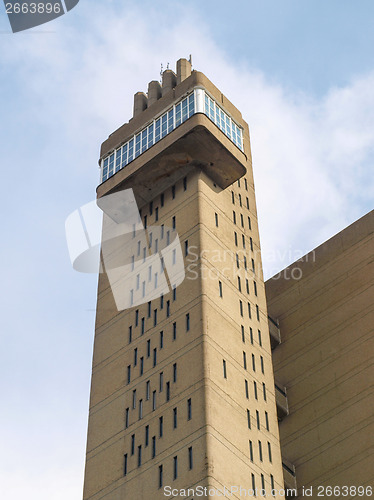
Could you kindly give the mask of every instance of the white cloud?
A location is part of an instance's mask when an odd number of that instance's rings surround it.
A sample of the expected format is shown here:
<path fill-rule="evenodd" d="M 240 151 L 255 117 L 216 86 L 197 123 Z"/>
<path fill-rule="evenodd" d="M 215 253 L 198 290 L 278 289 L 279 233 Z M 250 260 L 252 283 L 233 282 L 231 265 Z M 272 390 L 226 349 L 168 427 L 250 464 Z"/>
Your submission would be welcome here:
<path fill-rule="evenodd" d="M 81 3 L 74 11 L 76 26 L 65 16 L 55 23 L 56 34 L 50 35 L 23 35 L 6 40 L 1 57 L 5 65 L 12 70 L 15 96 L 21 104 L 8 109 L 6 100 L 3 107 L 36 132 L 22 152 L 24 162 L 19 165 L 22 173 L 12 195 L 21 200 L 19 192 L 27 193 L 31 188 L 36 202 L 17 208 L 17 217 L 26 212 L 36 219 L 45 206 L 44 225 L 56 233 L 56 214 L 68 213 L 94 196 L 94 185 L 99 176 L 96 168 L 99 142 L 131 116 L 133 92 L 146 89 L 149 81 L 158 77 L 161 62 L 174 64 L 177 59 L 192 54 L 195 68 L 204 72 L 242 112 L 250 127 L 258 207 L 265 264 L 269 275 L 299 256 L 299 251 L 308 251 L 370 209 L 374 191 L 372 172 L 374 135 L 374 76 L 369 74 L 356 79 L 343 88 L 334 88 L 320 100 L 301 94 L 291 94 L 257 70 L 222 53 L 217 46 L 203 21 L 189 9 L 175 6 L 169 23 L 164 11 L 119 7 L 115 12 L 113 4 Z M 38 408 L 28 407 L 27 413 L 34 421 L 35 442 L 28 434 L 28 426 L 12 426 L 12 409 L 8 409 L 7 432 L 21 437 L 14 441 L 9 438 L 4 442 L 12 449 L 12 466 L 1 480 L 8 500 L 52 500 L 81 498 L 84 448 L 84 435 L 75 448 L 65 436 L 71 434 L 72 420 L 65 421 L 60 408 L 46 401 L 44 409 L 51 421 L 37 421 Z M 51 244 L 47 230 L 38 232 L 38 241 L 28 243 L 29 255 L 21 266 L 32 270 L 42 247 L 50 258 L 47 273 L 25 272 L 31 279 L 22 281 L 22 293 L 29 298 L 24 307 L 39 310 L 43 289 L 46 310 L 54 296 L 50 291 L 54 289 L 55 243 Z M 72 304 L 63 297 L 72 293 L 76 284 L 69 273 L 59 271 L 58 276 L 58 300 L 60 328 L 66 330 L 66 349 L 75 347 L 76 333 L 68 336 L 74 317 L 65 323 L 61 313 L 66 307 L 72 312 Z M 40 329 L 43 322 L 31 321 L 26 313 L 16 321 L 26 324 L 36 346 L 44 343 Z M 56 354 L 56 369 L 61 371 L 59 390 L 62 400 L 70 401 L 71 384 L 63 385 L 66 359 Z M 85 412 L 88 386 L 74 396 L 82 402 L 75 408 L 81 422 Z M 59 453 L 55 454 L 44 444 L 39 448 L 35 445 L 44 433 Z M 9 139 L 8 161 L 19 146 L 13 134 Z M 8 268 L 4 272 L 11 282 L 17 263 L 8 258 Z M 9 391 L 25 391 L 17 377 L 10 385 Z M 269 253 L 275 249 L 287 254 L 273 262 Z M 35 298 L 35 275 L 44 281 L 38 283 L 38 294 Z M 12 241 L 14 224 L 9 224 L 8 241 Z M 27 354 L 23 351 L 18 363 L 28 363 Z M 50 388 L 48 384 L 39 393 L 48 397 Z M 74 291 L 75 300 L 80 307 L 79 296 Z M 72 466 L 64 469 L 63 462 L 69 462 Z M 60 254 L 57 262 L 62 266 L 63 258 Z M 61 243 L 63 220 L 61 216 Z"/>

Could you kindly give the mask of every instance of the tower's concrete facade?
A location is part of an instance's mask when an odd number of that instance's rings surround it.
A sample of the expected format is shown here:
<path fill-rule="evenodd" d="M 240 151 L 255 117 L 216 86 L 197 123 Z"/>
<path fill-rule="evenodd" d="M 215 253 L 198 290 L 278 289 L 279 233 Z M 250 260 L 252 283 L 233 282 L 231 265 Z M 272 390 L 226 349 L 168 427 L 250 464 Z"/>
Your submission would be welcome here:
<path fill-rule="evenodd" d="M 156 226 L 161 231 L 159 239 L 172 237 L 177 231 L 184 260 L 185 279 L 176 288 L 143 304 L 118 310 L 107 273 L 101 274 L 99 279 L 84 493 L 84 500 L 115 499 L 163 499 L 173 489 L 170 498 L 197 498 L 197 487 L 233 490 L 232 498 L 244 498 L 234 487 L 242 487 L 248 497 L 253 489 L 258 497 L 262 488 L 267 498 L 281 498 L 284 484 L 280 449 L 268 320 L 261 260 L 248 126 L 237 109 L 202 73 L 192 71 L 188 60 L 179 60 L 176 74 L 168 69 L 163 75 L 163 85 L 151 81 L 147 94 L 137 93 L 134 99 L 134 117 L 109 137 L 102 145 L 101 156 L 102 182 L 97 189 L 98 199 L 124 189 L 133 189 L 147 236 L 147 248 L 134 240 L 135 260 L 157 253 L 155 238 L 150 243 L 150 233 Z M 133 301 L 140 283 L 129 293 Z M 206 499 L 215 496 L 207 491 Z"/>

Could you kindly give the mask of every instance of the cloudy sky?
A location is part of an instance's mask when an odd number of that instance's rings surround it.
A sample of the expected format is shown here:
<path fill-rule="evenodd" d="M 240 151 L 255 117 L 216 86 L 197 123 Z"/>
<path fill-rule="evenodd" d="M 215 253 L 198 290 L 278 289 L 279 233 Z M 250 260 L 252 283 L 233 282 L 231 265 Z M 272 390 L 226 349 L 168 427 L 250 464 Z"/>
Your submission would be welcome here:
<path fill-rule="evenodd" d="M 266 276 L 270 276 L 372 209 L 374 194 L 373 168 L 374 152 L 374 3 L 370 0 L 238 0 L 234 2 L 203 0 L 168 1 L 81 0 L 75 10 L 55 21 L 24 33 L 12 34 L 2 3 L 0 7 L 0 114 L 2 177 L 2 278 L 0 368 L 1 409 L 0 414 L 0 497 L 9 500 L 81 500 L 82 490 L 97 277 L 72 271 L 65 242 L 64 221 L 71 211 L 93 199 L 99 178 L 97 161 L 101 141 L 131 116 L 133 93 L 146 90 L 148 81 L 159 78 L 160 67 L 192 54 L 194 68 L 203 71 L 242 112 L 250 127 L 260 225 Z"/>

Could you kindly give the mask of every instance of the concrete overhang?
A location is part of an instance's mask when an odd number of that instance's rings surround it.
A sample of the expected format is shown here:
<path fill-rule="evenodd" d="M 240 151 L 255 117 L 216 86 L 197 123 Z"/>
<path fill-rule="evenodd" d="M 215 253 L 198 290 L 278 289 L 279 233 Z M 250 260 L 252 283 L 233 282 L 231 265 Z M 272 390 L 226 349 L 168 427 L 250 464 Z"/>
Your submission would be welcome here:
<path fill-rule="evenodd" d="M 181 177 L 187 174 L 190 169 L 201 168 L 223 190 L 246 174 L 247 156 L 205 115 L 200 113 L 194 115 L 185 122 L 99 186 L 97 190 L 98 198 L 115 191 L 132 188 L 139 206 L 150 201 L 159 193 L 163 191 Z"/>

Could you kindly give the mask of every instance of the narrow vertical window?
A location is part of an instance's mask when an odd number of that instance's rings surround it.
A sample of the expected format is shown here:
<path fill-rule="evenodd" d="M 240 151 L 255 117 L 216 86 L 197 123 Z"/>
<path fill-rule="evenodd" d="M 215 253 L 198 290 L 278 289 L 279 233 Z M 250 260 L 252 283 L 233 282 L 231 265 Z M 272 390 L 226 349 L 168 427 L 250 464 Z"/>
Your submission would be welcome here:
<path fill-rule="evenodd" d="M 261 495 L 264 496 L 266 495 L 265 488 L 265 481 L 264 476 L 261 472 L 261 486 L 262 490 L 261 491 Z"/>
<path fill-rule="evenodd" d="M 145 320 L 144 316 L 141 320 L 141 335 L 144 335 L 145 329 Z"/>
<path fill-rule="evenodd" d="M 219 214 L 215 213 L 215 224 L 217 228 L 219 226 L 218 221 L 218 215 Z"/>
<path fill-rule="evenodd" d="M 250 461 L 253 462 L 253 445 L 251 440 L 249 440 L 249 447 Z"/>
<path fill-rule="evenodd" d="M 239 204 L 241 208 L 242 206 L 242 199 L 241 194 L 238 195 L 239 199 Z"/>
<path fill-rule="evenodd" d="M 175 199 L 176 187 L 174 184 L 172 187 L 172 199 Z"/>
<path fill-rule="evenodd" d="M 143 418 L 143 401 L 141 398 L 139 401 L 139 420 Z"/>
<path fill-rule="evenodd" d="M 183 180 L 183 188 L 185 192 L 187 189 L 187 177 L 184 177 Z"/>
<path fill-rule="evenodd" d="M 134 366 L 138 365 L 137 364 L 137 360 L 138 356 L 137 357 L 138 351 L 138 350 L 136 347 L 134 350 Z"/>
<path fill-rule="evenodd" d="M 162 488 L 163 486 L 163 467 L 161 464 L 159 467 L 159 488 Z"/>
<path fill-rule="evenodd" d="M 249 429 L 251 429 L 251 422 L 250 411 L 251 410 L 247 409 L 247 424 Z"/>
<path fill-rule="evenodd" d="M 253 346 L 254 341 L 253 343 L 253 330 L 250 326 L 250 341 Z"/>
<path fill-rule="evenodd" d="M 140 360 L 140 376 L 142 376 L 144 372 L 144 357 L 141 357 Z"/>
<path fill-rule="evenodd" d="M 162 438 L 163 434 L 163 417 L 161 417 L 163 416 L 159 417 L 159 437 Z"/>
<path fill-rule="evenodd" d="M 176 287 L 174 287 L 173 290 L 173 301 L 177 300 L 176 299 Z"/>
<path fill-rule="evenodd" d="M 166 384 L 166 401 L 169 401 L 170 399 L 170 384 L 169 380 Z"/>
<path fill-rule="evenodd" d="M 254 383 L 254 395 L 256 400 L 258 400 L 257 388 L 257 384 L 255 380 Z"/>
<path fill-rule="evenodd" d="M 176 340 L 177 331 L 176 326 L 176 322 L 174 322 L 173 325 L 173 340 Z"/>
<path fill-rule="evenodd" d="M 265 420 L 266 430 L 269 431 L 269 423 L 268 412 L 265 411 Z"/>
<path fill-rule="evenodd" d="M 162 392 L 163 390 L 163 384 L 164 376 L 163 372 L 160 372 L 159 377 L 159 392 Z"/>
<path fill-rule="evenodd" d="M 188 450 L 189 469 L 190 470 L 194 469 L 193 468 L 193 451 L 192 447 L 189 447 Z"/>
<path fill-rule="evenodd" d="M 240 267 L 239 260 L 239 256 L 236 252 L 236 263 L 238 269 Z"/>
<path fill-rule="evenodd" d="M 238 289 L 240 293 L 241 291 L 241 280 L 239 276 L 237 277 L 238 285 Z"/>
<path fill-rule="evenodd" d="M 149 400 L 150 396 L 150 381 L 147 381 L 146 384 L 146 400 Z"/>
<path fill-rule="evenodd" d="M 156 207 L 155 212 L 155 221 L 157 222 L 159 219 L 159 209 L 160 208 Z"/>
<path fill-rule="evenodd" d="M 166 317 L 169 317 L 170 315 L 170 300 L 168 300 L 166 306 Z"/>
<path fill-rule="evenodd" d="M 226 380 L 227 377 L 226 362 L 227 361 L 223 360 L 223 375 Z"/>
<path fill-rule="evenodd" d="M 173 382 L 176 383 L 177 381 L 177 363 L 174 363 L 173 366 Z"/>
<path fill-rule="evenodd" d="M 128 339 L 128 340 L 129 345 L 132 341 L 132 326 L 129 326 Z"/>
<path fill-rule="evenodd" d="M 145 447 L 147 447 L 149 443 L 149 425 L 146 425 L 145 428 Z"/>
<path fill-rule="evenodd" d="M 131 380 L 131 365 L 128 365 L 127 370 L 127 384 L 130 384 Z"/>
<path fill-rule="evenodd" d="M 176 429 L 177 427 L 177 408 L 174 408 L 173 411 L 173 428 Z"/>
<path fill-rule="evenodd" d="M 245 380 L 245 394 L 247 399 L 249 399 L 249 395 L 248 382 L 249 381 Z"/>
<path fill-rule="evenodd" d="M 173 478 L 174 480 L 177 479 L 178 475 L 178 458 L 176 455 L 173 459 Z"/>
<path fill-rule="evenodd" d="M 189 248 L 188 241 L 187 239 L 185 242 L 185 256 L 188 256 L 189 252 Z"/>
<path fill-rule="evenodd" d="M 233 223 L 236 224 L 236 213 L 237 212 L 233 211 Z"/>
<path fill-rule="evenodd" d="M 264 373 L 264 360 L 263 356 L 260 356 L 261 371 L 263 375 Z"/>
<path fill-rule="evenodd" d="M 145 215 L 144 218 L 144 229 L 147 229 L 147 215 Z"/>
<path fill-rule="evenodd" d="M 132 434 L 131 439 L 131 455 L 134 455 L 135 451 L 135 434 Z"/>
<path fill-rule="evenodd" d="M 260 320 L 260 316 L 259 307 L 260 306 L 256 305 L 256 317 L 259 322 Z"/>
<path fill-rule="evenodd" d="M 263 461 L 262 446 L 262 444 L 260 440 L 258 441 L 259 451 L 259 458 L 261 462 Z"/>
<path fill-rule="evenodd" d="M 149 301 L 147 305 L 147 309 L 148 313 L 147 314 L 149 319 L 151 315 L 151 301 Z"/>
<path fill-rule="evenodd" d="M 258 341 L 260 346 L 262 347 L 262 337 L 261 332 L 262 331 L 258 330 Z"/>
<path fill-rule="evenodd" d="M 191 420 L 192 416 L 192 401 L 190 397 L 187 401 L 187 420 Z"/>
<path fill-rule="evenodd" d="M 129 426 L 129 408 L 126 408 L 125 413 L 125 428 L 127 429 Z"/>
<path fill-rule="evenodd" d="M 248 310 L 248 314 L 250 320 L 252 316 L 251 315 L 251 306 L 249 302 L 247 304 Z"/>
<path fill-rule="evenodd" d="M 246 281 L 246 290 L 247 294 L 251 293 L 249 291 L 249 282 L 247 278 Z"/>
<path fill-rule="evenodd" d="M 238 233 L 234 232 L 234 236 L 235 246 L 238 246 L 238 239 L 237 234 Z"/>
<path fill-rule="evenodd" d="M 271 488 L 271 492 L 272 496 L 275 496 L 275 487 L 274 478 L 272 474 L 270 476 Z"/>
<path fill-rule="evenodd" d="M 264 401 L 266 402 L 267 400 L 266 387 L 265 383 L 262 384 L 263 388 L 263 393 Z"/>
<path fill-rule="evenodd" d="M 163 331 L 160 331 L 160 349 L 164 348 L 163 347 L 164 341 L 163 342 L 164 338 L 164 334 Z"/>
<path fill-rule="evenodd" d="M 156 391 L 153 391 L 152 404 L 152 411 L 155 411 L 156 409 Z"/>
<path fill-rule="evenodd" d="M 157 363 L 157 348 L 154 348 L 153 351 L 153 367 L 155 367 Z"/>
<path fill-rule="evenodd" d="M 255 360 L 255 356 L 256 355 L 252 354 L 252 367 L 253 371 L 256 371 Z"/>
<path fill-rule="evenodd" d="M 186 331 L 188 332 L 190 329 L 190 315 L 188 312 L 186 315 Z"/>
<path fill-rule="evenodd" d="M 237 184 L 240 189 L 240 179 L 238 179 Z M 240 195 L 239 194 L 239 196 L 240 196 Z"/>
<path fill-rule="evenodd" d="M 251 231 L 251 220 L 249 216 L 248 217 L 248 227 Z"/>
<path fill-rule="evenodd" d="M 244 250 L 246 248 L 245 241 L 245 237 L 242 233 L 242 244 Z"/>
<path fill-rule="evenodd" d="M 152 459 L 155 458 L 156 454 L 156 436 L 153 436 L 152 439 Z"/>
<path fill-rule="evenodd" d="M 259 412 L 260 411 L 256 410 L 256 419 L 257 427 L 260 431 L 260 417 Z"/>
<path fill-rule="evenodd" d="M 158 325 L 157 324 L 157 309 L 155 309 L 154 312 L 154 326 Z"/>
<path fill-rule="evenodd" d="M 133 398 L 133 409 L 137 408 L 136 407 L 136 390 L 137 389 L 133 390 L 132 396 Z"/>
<path fill-rule="evenodd" d="M 245 370 L 247 369 L 247 365 L 246 354 L 243 350 L 243 366 Z"/>
<path fill-rule="evenodd" d="M 250 248 L 253 253 L 253 240 L 251 236 L 250 238 Z"/>
<path fill-rule="evenodd" d="M 128 456 L 126 453 L 124 456 L 124 476 L 126 476 L 128 472 Z"/>
<path fill-rule="evenodd" d="M 268 444 L 268 452 L 269 462 L 272 463 L 272 455 L 271 444 L 270 442 L 266 443 Z"/>
<path fill-rule="evenodd" d="M 151 345 L 151 341 L 150 338 L 147 342 L 147 358 L 151 357 L 150 356 Z"/>
<path fill-rule="evenodd" d="M 243 304 L 241 300 L 239 300 L 240 310 L 240 314 L 243 318 Z"/>
<path fill-rule="evenodd" d="M 139 310 L 136 310 L 135 313 L 135 327 L 139 326 L 138 325 L 139 319 Z"/>
<path fill-rule="evenodd" d="M 219 281 L 219 295 L 222 299 L 223 296 L 222 283 L 223 282 Z"/>
<path fill-rule="evenodd" d="M 245 330 L 243 325 L 241 325 L 241 330 L 242 342 L 245 343 Z"/>
<path fill-rule="evenodd" d="M 172 218 L 172 229 L 175 230 L 176 228 L 176 218 L 174 215 Z"/>
<path fill-rule="evenodd" d="M 252 271 L 255 272 L 255 262 L 253 258 L 251 260 Z"/>
<path fill-rule="evenodd" d="M 231 191 L 232 203 L 233 204 L 235 204 L 235 198 L 234 193 L 235 192 Z"/>
<path fill-rule="evenodd" d="M 241 224 L 241 225 L 244 229 L 244 221 L 243 214 L 240 214 Z"/>
<path fill-rule="evenodd" d="M 252 485 L 253 495 L 256 496 L 256 491 L 255 476 L 252 472 L 251 475 Z"/>

